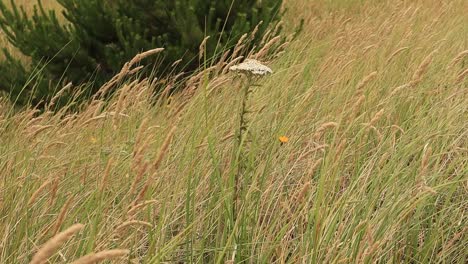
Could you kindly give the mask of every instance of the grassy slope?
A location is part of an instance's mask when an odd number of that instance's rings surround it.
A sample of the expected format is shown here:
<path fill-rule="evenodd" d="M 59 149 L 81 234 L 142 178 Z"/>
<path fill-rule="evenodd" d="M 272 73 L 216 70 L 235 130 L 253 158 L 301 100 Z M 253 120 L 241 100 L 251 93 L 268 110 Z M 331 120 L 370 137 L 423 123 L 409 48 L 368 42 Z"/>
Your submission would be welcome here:
<path fill-rule="evenodd" d="M 86 224 L 83 231 L 63 245 L 52 261 L 65 262 L 91 252 L 114 248 L 130 249 L 132 259 L 150 263 L 169 261 L 224 263 L 232 259 L 256 263 L 371 263 L 375 262 L 448 263 L 465 263 L 468 156 L 467 141 L 467 82 L 459 76 L 466 66 L 466 56 L 454 62 L 456 55 L 467 49 L 466 2 L 429 0 L 406 4 L 400 1 L 368 1 L 363 5 L 332 1 L 304 1 L 291 6 L 293 14 L 302 11 L 307 19 L 304 34 L 288 48 L 286 53 L 270 65 L 276 73 L 260 81 L 250 100 L 250 142 L 241 149 L 248 154 L 237 215 L 233 217 L 233 180 L 237 166 L 233 155 L 240 96 L 239 84 L 229 76 L 206 82 L 191 96 L 178 95 L 168 104 L 149 107 L 145 82 L 126 87 L 109 106 L 102 108 L 98 101 L 77 115 L 61 117 L 47 113 L 32 119 L 32 110 L 7 117 L 7 105 L 0 112 L 0 263 L 25 263 L 43 243 L 53 236 L 56 228 L 62 230 L 76 223 Z M 130 206 L 148 201 L 148 205 L 129 213 Z M 280 145 L 277 136 L 289 136 L 289 143 Z M 176 127 L 172 140 L 165 140 L 172 127 Z M 171 143 L 161 151 L 164 141 Z"/>

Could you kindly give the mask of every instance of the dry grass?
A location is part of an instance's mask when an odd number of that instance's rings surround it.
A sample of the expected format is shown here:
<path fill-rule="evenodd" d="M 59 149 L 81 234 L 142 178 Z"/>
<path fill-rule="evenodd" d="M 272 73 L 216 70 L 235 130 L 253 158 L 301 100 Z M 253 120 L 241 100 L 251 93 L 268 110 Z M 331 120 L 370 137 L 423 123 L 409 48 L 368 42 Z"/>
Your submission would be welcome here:
<path fill-rule="evenodd" d="M 122 263 L 203 262 L 210 263 L 465 263 L 468 176 L 468 104 L 466 70 L 466 1 L 364 1 L 362 5 L 352 1 L 291 1 L 285 3 L 306 17 L 304 34 L 287 46 L 283 55 L 269 64 L 275 73 L 263 79 L 250 97 L 249 129 L 251 141 L 246 156 L 238 199 L 233 196 L 237 149 L 233 135 L 239 122 L 240 94 L 234 75 L 222 73 L 234 58 L 226 58 L 223 63 L 194 75 L 186 91 L 150 104 L 151 81 L 129 79 L 107 105 L 98 96 L 79 113 L 51 112 L 38 113 L 34 108 L 11 114 L 7 103 L 0 101 L 0 192 L 0 263 L 27 263 L 43 249 L 39 260 L 48 259 L 52 263 L 115 257 Z M 67 242 L 54 233 L 75 223 L 86 224 L 80 234 Z M 288 136 L 288 142 L 280 144 L 278 136 Z M 237 215 L 233 216 L 232 205 L 239 203 Z M 129 68 L 119 80 L 128 80 Z"/>

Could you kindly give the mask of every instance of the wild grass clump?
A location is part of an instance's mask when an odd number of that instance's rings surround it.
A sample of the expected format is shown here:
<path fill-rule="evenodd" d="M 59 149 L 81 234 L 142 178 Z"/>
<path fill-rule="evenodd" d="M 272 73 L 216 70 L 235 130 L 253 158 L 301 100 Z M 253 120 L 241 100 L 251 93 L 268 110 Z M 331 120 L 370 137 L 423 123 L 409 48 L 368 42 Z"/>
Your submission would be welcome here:
<path fill-rule="evenodd" d="M 87 263 L 108 259 L 123 263 L 161 263 L 165 262 L 204 263 L 466 263 L 467 131 L 468 104 L 466 70 L 465 1 L 456 0 L 441 6 L 437 0 L 410 3 L 397 1 L 371 1 L 358 5 L 342 1 L 290 1 L 289 6 L 308 12 L 303 34 L 288 46 L 279 58 L 267 57 L 259 60 L 273 69 L 274 73 L 255 82 L 260 86 L 248 97 L 248 149 L 236 140 L 239 127 L 239 106 L 245 86 L 237 85 L 238 76 L 225 69 L 243 62 L 244 58 L 228 57 L 215 68 L 207 67 L 189 78 L 185 91 L 151 100 L 151 86 L 156 84 L 147 79 L 125 78 L 108 103 L 98 96 L 75 112 L 28 109 L 17 113 L 0 100 L 0 142 L 0 263 L 67 262 Z M 241 161 L 233 153 L 243 152 L 248 161 L 248 176 L 238 178 L 242 186 L 242 198 L 236 210 L 232 209 L 235 177 Z M 245 58 L 256 59 L 255 54 L 246 53 Z"/>

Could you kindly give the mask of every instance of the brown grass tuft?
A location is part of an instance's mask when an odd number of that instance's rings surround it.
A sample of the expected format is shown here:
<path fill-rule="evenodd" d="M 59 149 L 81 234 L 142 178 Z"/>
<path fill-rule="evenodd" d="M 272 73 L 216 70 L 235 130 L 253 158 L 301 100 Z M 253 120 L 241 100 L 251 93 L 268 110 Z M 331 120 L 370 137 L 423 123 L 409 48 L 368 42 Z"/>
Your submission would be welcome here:
<path fill-rule="evenodd" d="M 297 194 L 295 199 L 297 204 L 302 204 L 309 191 L 311 186 L 311 182 L 309 181 L 303 185 L 301 189 Z"/>
<path fill-rule="evenodd" d="M 52 183 L 52 185 L 50 189 L 50 195 L 49 204 L 50 206 L 54 204 L 56 200 L 58 188 L 58 186 L 61 178 L 58 174 L 54 179 Z"/>
<path fill-rule="evenodd" d="M 248 35 L 245 32 L 245 34 L 241 36 L 241 37 L 238 41 L 234 48 L 233 52 L 231 56 L 231 58 L 235 58 L 244 47 L 244 44 L 243 44 Z M 258 26 L 256 28 L 258 31 Z"/>
<path fill-rule="evenodd" d="M 129 75 L 132 70 L 131 67 L 147 57 L 157 54 L 165 50 L 163 49 L 165 48 L 155 48 L 138 54 L 133 58 L 129 62 L 125 63 L 120 72 L 116 75 L 109 81 L 102 86 L 97 93 L 92 97 L 95 99 L 106 94 L 109 90 L 111 88 L 115 85 L 121 82 L 125 77 Z"/>
<path fill-rule="evenodd" d="M 36 129 L 34 129 L 28 133 L 28 138 L 32 138 L 31 139 L 35 137 L 42 132 L 50 128 L 55 127 L 52 125 L 46 125 L 44 126 L 38 125 L 33 127 Z"/>
<path fill-rule="evenodd" d="M 64 231 L 56 235 L 44 244 L 37 252 L 33 257 L 30 264 L 42 264 L 46 263 L 49 258 L 68 240 L 76 233 L 82 229 L 85 226 L 81 224 L 75 224 L 70 227 Z"/>
<path fill-rule="evenodd" d="M 71 196 L 65 203 L 61 209 L 60 213 L 59 214 L 55 226 L 54 224 L 53 235 L 54 235 L 58 232 L 65 218 L 67 212 L 70 206 L 72 201 L 73 201 L 73 197 Z"/>
<path fill-rule="evenodd" d="M 136 220 L 131 220 L 123 223 L 117 227 L 116 227 L 115 231 L 117 232 L 127 227 L 132 226 L 144 226 L 150 228 L 154 227 L 153 226 L 152 224 L 144 221 Z"/>
<path fill-rule="evenodd" d="M 352 109 L 351 114 L 354 116 L 356 116 L 359 111 L 359 109 L 364 101 L 365 101 L 366 97 L 365 95 L 360 95 L 359 97 L 353 105 L 351 109 Z"/>
<path fill-rule="evenodd" d="M 465 50 L 461 52 L 449 63 L 448 68 L 452 68 L 453 67 L 463 59 L 464 59 L 464 57 L 468 55 L 468 50 Z"/>
<path fill-rule="evenodd" d="M 314 135 L 314 138 L 319 139 L 327 129 L 331 128 L 335 128 L 339 126 L 339 124 L 335 122 L 327 122 L 323 124 L 317 129 L 317 130 Z"/>
<path fill-rule="evenodd" d="M 129 193 L 132 194 L 134 193 L 138 184 L 141 180 L 144 174 L 146 173 L 149 166 L 150 165 L 146 162 L 145 162 L 141 164 L 140 164 L 133 181 Z"/>
<path fill-rule="evenodd" d="M 236 58 L 229 62 L 224 68 L 222 73 L 225 74 L 227 73 L 232 66 L 236 64 L 241 60 L 245 57 L 244 56 L 240 56 Z"/>
<path fill-rule="evenodd" d="M 167 135 L 160 148 L 155 160 L 154 161 L 151 168 L 153 172 L 157 171 L 169 147 L 171 141 L 175 133 L 176 127 L 174 125 Z M 144 196 L 149 187 L 149 185 L 153 178 L 153 176 L 150 176 L 146 181 L 142 189 L 139 193 L 137 197 L 133 202 L 132 204 L 133 206 L 137 204 Z M 133 183 L 130 191 L 133 192 L 133 188 L 137 187 L 136 186 L 137 181 L 139 181 L 138 177 L 141 177 L 137 175 L 134 184 Z M 140 173 L 142 173 L 141 175 L 146 172 L 146 168 L 145 167 L 143 171 L 140 167 Z"/>
<path fill-rule="evenodd" d="M 385 109 L 381 109 L 380 111 L 376 113 L 370 121 L 369 124 L 371 126 L 375 125 L 382 117 L 384 115 L 385 111 Z"/>
<path fill-rule="evenodd" d="M 421 167 L 421 172 L 420 170 L 421 175 L 424 175 L 427 170 L 429 162 L 429 158 L 431 157 L 432 153 L 432 147 L 426 145 L 424 149 L 423 156 L 422 154 Z"/>
<path fill-rule="evenodd" d="M 199 47 L 199 60 L 201 60 L 204 56 L 206 48 L 206 44 L 208 40 L 211 37 L 209 36 L 208 36 L 204 38 Z"/>
<path fill-rule="evenodd" d="M 255 27 L 253 31 L 250 34 L 250 39 L 252 42 L 255 38 L 258 32 L 259 28 L 263 23 L 263 21 L 260 21 Z"/>
<path fill-rule="evenodd" d="M 373 131 L 377 137 L 379 142 L 382 142 L 383 138 L 383 135 L 381 133 L 375 126 L 371 125 L 367 128 L 369 128 L 369 130 Z"/>
<path fill-rule="evenodd" d="M 167 151 L 171 141 L 175 133 L 177 127 L 175 126 L 173 126 L 167 135 L 163 143 L 160 148 L 157 156 L 153 164 L 153 170 L 157 170 L 159 167 L 163 159 L 163 158 Z"/>
<path fill-rule="evenodd" d="M 51 180 L 50 179 L 46 181 L 31 195 L 31 196 L 28 202 L 28 206 L 32 206 L 35 202 L 41 192 L 50 184 Z"/>
<path fill-rule="evenodd" d="M 313 176 L 315 173 L 317 169 L 323 161 L 323 158 L 321 158 L 319 159 L 312 164 L 313 165 L 309 167 L 311 168 L 309 168 L 307 173 L 309 177 L 313 177 Z"/>
<path fill-rule="evenodd" d="M 409 84 L 409 86 L 413 87 L 420 83 L 422 81 L 423 77 L 423 75 L 427 72 L 428 68 L 431 63 L 433 59 L 434 54 L 438 51 L 436 50 L 435 50 L 432 52 L 427 56 L 425 58 L 419 66 L 413 75 L 411 80 Z"/>
<path fill-rule="evenodd" d="M 91 264 L 98 263 L 105 260 L 123 257 L 129 254 L 130 252 L 129 250 L 115 249 L 113 250 L 107 250 L 96 253 L 92 253 L 82 257 L 72 262 L 71 264 Z"/>
<path fill-rule="evenodd" d="M 145 207 L 149 205 L 154 204 L 158 202 L 158 200 L 148 200 L 135 205 L 130 208 L 128 212 L 128 215 L 132 216 L 136 214 L 137 212 L 138 211 Z"/>
<path fill-rule="evenodd" d="M 456 79 L 455 83 L 461 83 L 468 74 L 468 68 L 466 69 L 457 76 Z"/>
<path fill-rule="evenodd" d="M 263 46 L 263 48 L 257 53 L 253 56 L 256 59 L 260 59 L 266 56 L 269 52 L 272 46 L 277 43 L 281 40 L 281 36 L 276 36 Z"/>
<path fill-rule="evenodd" d="M 397 55 L 406 50 L 410 48 L 408 47 L 404 47 L 400 48 L 391 54 L 389 58 L 388 58 L 386 62 L 387 64 L 391 62 L 393 58 L 395 58 Z"/>
<path fill-rule="evenodd" d="M 109 158 L 109 159 L 106 166 L 105 170 L 101 179 L 100 188 L 100 192 L 103 192 L 105 188 L 107 183 L 107 179 L 110 173 L 111 167 L 113 163 L 113 159 L 111 158 Z"/>
<path fill-rule="evenodd" d="M 72 83 L 71 82 L 66 85 L 54 95 L 54 96 L 50 101 L 49 106 L 48 104 L 48 109 L 51 109 L 62 95 L 72 87 Z"/>
<path fill-rule="evenodd" d="M 458 241 L 464 237 L 462 236 L 466 236 L 468 229 L 468 227 L 465 226 L 462 231 L 458 232 L 455 234 L 453 236 L 448 242 L 444 244 L 443 249 L 438 253 L 438 257 L 441 257 L 443 253 L 445 253 Z"/>
<path fill-rule="evenodd" d="M 370 81 L 376 77 L 378 72 L 376 71 L 374 71 L 366 76 L 360 81 L 356 87 L 357 92 L 360 93 L 361 89 L 365 87 L 366 84 L 370 82 Z"/>

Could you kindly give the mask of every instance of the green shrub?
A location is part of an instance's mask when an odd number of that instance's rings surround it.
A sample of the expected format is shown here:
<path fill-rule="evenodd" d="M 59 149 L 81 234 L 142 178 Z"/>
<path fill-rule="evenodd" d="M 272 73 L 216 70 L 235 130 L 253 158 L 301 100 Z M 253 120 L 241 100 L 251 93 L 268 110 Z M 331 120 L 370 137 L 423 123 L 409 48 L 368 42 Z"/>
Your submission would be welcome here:
<path fill-rule="evenodd" d="M 236 43 L 243 34 L 250 31 L 262 21 L 257 37 L 250 45 L 256 45 L 269 25 L 278 21 L 282 0 L 173 0 L 57 0 L 63 8 L 63 22 L 54 11 L 45 10 L 40 2 L 35 6 L 33 14 L 28 14 L 11 0 L 11 9 L 0 0 L 0 25 L 10 42 L 24 54 L 30 57 L 32 66 L 26 67 L 17 59 L 4 50 L 6 59 L 0 65 L 0 90 L 5 90 L 16 104 L 47 102 L 54 94 L 59 86 L 66 82 L 71 82 L 75 85 L 88 83 L 86 92 L 82 98 L 88 97 L 96 92 L 98 88 L 120 70 L 124 63 L 140 52 L 157 47 L 164 47 L 165 51 L 160 56 L 144 62 L 153 66 L 152 72 L 161 75 L 167 74 L 169 67 L 173 62 L 182 58 L 182 62 L 175 70 L 192 71 L 200 65 L 198 58 L 198 49 L 205 36 L 211 36 L 206 45 L 206 57 L 216 57 L 224 51 L 219 47 L 229 47 Z"/>

